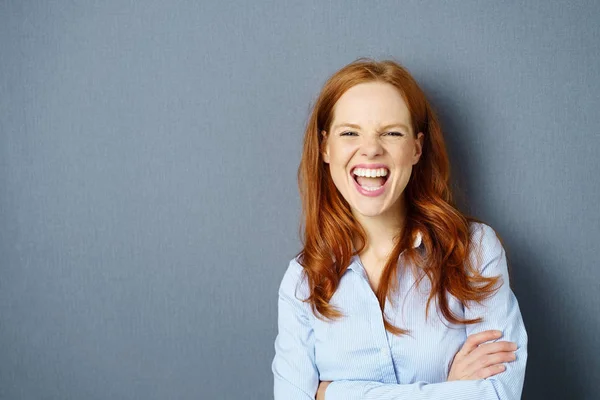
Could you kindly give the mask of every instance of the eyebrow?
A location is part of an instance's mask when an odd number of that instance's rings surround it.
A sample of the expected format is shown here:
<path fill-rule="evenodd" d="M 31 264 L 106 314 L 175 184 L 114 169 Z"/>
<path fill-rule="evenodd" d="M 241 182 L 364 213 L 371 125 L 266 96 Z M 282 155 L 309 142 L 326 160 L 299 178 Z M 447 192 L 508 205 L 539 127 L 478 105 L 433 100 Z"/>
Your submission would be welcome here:
<path fill-rule="evenodd" d="M 341 123 L 336 125 L 332 128 L 332 132 L 340 128 L 344 127 L 356 129 L 361 129 L 360 125 L 348 123 Z M 394 123 L 383 126 L 380 127 L 379 130 L 383 130 L 394 127 L 400 127 L 408 131 L 409 131 L 409 128 L 405 125 L 401 123 Z"/>

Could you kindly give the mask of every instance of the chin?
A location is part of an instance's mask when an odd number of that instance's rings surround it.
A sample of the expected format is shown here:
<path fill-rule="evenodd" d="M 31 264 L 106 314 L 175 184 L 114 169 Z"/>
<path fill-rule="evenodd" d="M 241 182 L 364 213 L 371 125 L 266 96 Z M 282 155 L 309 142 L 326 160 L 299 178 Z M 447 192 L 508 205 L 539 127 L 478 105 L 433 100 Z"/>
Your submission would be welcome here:
<path fill-rule="evenodd" d="M 352 207 L 354 212 L 355 213 L 359 214 L 365 217 L 377 217 L 384 214 L 388 211 L 387 209 L 378 207 L 379 208 L 367 207 Z"/>

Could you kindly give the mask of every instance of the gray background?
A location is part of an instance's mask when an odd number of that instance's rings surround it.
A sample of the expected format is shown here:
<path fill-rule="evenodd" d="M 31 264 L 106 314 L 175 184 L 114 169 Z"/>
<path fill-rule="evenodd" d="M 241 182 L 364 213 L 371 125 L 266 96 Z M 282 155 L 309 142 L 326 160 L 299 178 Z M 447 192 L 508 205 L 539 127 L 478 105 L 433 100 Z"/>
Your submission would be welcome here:
<path fill-rule="evenodd" d="M 524 399 L 598 399 L 600 308 L 597 242 L 600 236 L 600 181 L 598 177 L 600 140 L 600 2 L 396 1 L 379 2 L 269 1 L 232 3 L 217 1 L 0 1 L 0 399 L 262 399 L 272 397 L 271 364 L 276 327 L 277 288 L 289 260 L 299 251 L 296 175 L 304 124 L 319 88 L 331 73 L 360 56 L 394 57 L 408 67 L 427 92 L 443 122 L 457 182 L 466 210 L 488 222 L 505 239 L 514 285 L 530 336 L 530 352 Z"/>

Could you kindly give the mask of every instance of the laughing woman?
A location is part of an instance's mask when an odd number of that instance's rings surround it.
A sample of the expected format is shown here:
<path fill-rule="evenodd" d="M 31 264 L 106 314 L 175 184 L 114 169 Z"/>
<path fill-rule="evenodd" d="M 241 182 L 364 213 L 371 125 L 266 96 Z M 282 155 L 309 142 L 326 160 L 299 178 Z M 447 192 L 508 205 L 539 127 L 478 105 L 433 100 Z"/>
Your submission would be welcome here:
<path fill-rule="evenodd" d="M 449 183 L 449 163 L 440 125 L 422 90 L 404 67 L 395 62 L 360 59 L 337 71 L 324 85 L 307 124 L 298 178 L 303 208 L 303 249 L 289 264 L 279 288 L 278 327 L 273 364 L 274 390 L 276 400 L 316 399 L 439 399 L 450 400 L 519 399 L 523 386 L 527 356 L 527 336 L 516 298 L 510 287 L 505 252 L 496 232 L 489 226 L 460 212 L 453 204 Z"/>

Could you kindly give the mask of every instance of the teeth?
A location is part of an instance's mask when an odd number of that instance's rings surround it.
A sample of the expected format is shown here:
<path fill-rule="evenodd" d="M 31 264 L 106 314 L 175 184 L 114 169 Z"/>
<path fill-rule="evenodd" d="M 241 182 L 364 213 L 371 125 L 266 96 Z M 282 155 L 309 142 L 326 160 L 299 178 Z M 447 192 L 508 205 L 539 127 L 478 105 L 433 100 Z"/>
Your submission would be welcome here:
<path fill-rule="evenodd" d="M 382 186 L 378 187 L 372 187 L 360 186 L 365 190 L 370 191 L 374 191 L 380 189 L 381 187 Z"/>
<path fill-rule="evenodd" d="M 388 172 L 389 171 L 385 168 L 374 169 L 362 168 L 355 168 L 353 172 L 354 175 L 364 177 L 372 177 L 370 178 L 387 176 Z"/>

